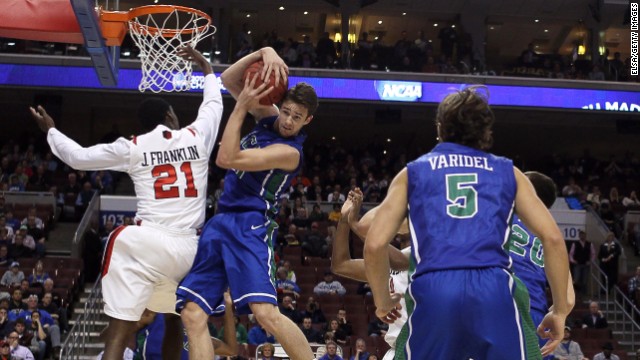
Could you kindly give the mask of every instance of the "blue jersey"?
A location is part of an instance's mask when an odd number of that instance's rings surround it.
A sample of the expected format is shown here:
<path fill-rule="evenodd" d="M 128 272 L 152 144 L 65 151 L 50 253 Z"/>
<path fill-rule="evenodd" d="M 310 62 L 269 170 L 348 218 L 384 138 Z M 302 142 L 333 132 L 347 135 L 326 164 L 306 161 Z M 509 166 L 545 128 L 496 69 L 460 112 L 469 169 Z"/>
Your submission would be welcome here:
<path fill-rule="evenodd" d="M 164 334 L 164 315 L 158 314 L 152 323 L 139 331 L 136 336 L 137 343 L 136 356 L 137 359 L 148 360 L 162 360 L 162 345 Z M 183 348 L 180 359 L 185 360 L 189 360 L 188 343 L 186 332 L 183 332 Z"/>
<path fill-rule="evenodd" d="M 417 264 L 414 278 L 431 271 L 496 267 L 509 269 L 511 264 L 507 247 L 517 185 L 511 160 L 453 143 L 440 143 L 433 150 L 407 165 L 408 179 L 409 218 L 413 244 L 412 252 Z"/>
<path fill-rule="evenodd" d="M 509 247 L 513 263 L 513 271 L 524 283 L 528 289 L 530 297 L 530 305 L 532 309 L 538 310 L 546 314 L 548 307 L 545 289 L 546 289 L 546 276 L 544 270 L 544 257 L 542 244 L 539 238 L 530 232 L 515 214 L 512 224 L 509 243 Z"/>
<path fill-rule="evenodd" d="M 300 153 L 300 161 L 297 169 L 291 172 L 276 169 L 264 171 L 248 172 L 230 169 L 226 174 L 224 190 L 218 204 L 219 212 L 233 212 L 256 211 L 264 212 L 267 217 L 274 218 L 278 212 L 278 199 L 282 193 L 288 191 L 291 182 L 297 174 L 303 162 L 303 153 L 302 146 L 306 136 L 302 131 L 298 135 L 288 138 L 283 137 L 273 128 L 277 117 L 273 116 L 260 120 L 249 134 L 241 139 L 241 149 L 262 148 L 275 144 L 284 144 L 296 148 Z"/>

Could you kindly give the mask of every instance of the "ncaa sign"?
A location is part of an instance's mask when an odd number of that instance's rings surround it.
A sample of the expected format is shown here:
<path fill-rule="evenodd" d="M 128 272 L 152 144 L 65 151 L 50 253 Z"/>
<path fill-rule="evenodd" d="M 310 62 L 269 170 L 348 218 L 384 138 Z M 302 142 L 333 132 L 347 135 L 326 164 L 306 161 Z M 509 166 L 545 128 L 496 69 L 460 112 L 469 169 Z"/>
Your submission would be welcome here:
<path fill-rule="evenodd" d="M 422 82 L 390 81 L 375 81 L 375 86 L 380 100 L 413 102 L 421 100 L 422 95 Z"/>

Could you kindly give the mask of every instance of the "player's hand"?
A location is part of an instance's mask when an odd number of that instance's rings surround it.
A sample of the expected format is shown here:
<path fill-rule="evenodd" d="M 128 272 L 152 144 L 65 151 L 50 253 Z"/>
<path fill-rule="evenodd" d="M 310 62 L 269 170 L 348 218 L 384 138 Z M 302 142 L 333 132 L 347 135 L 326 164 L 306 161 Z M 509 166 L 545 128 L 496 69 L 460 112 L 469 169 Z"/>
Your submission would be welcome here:
<path fill-rule="evenodd" d="M 356 187 L 354 190 L 349 193 L 349 196 L 352 196 L 352 200 L 353 204 L 351 211 L 348 216 L 348 220 L 350 224 L 355 224 L 359 220 L 358 218 L 361 211 L 362 204 L 363 200 L 363 194 L 360 188 Z"/>
<path fill-rule="evenodd" d="M 246 78 L 244 86 L 236 101 L 236 108 L 240 108 L 248 111 L 263 108 L 273 108 L 270 106 L 266 106 L 259 103 L 260 99 L 268 95 L 275 88 L 272 86 L 267 88 L 268 83 L 263 83 L 257 87 L 255 87 L 256 81 L 260 75 L 255 73 L 254 75 Z"/>
<path fill-rule="evenodd" d="M 192 61 L 196 63 L 203 71 L 205 75 L 213 73 L 211 66 L 208 60 L 197 50 L 192 47 L 187 45 L 180 47 L 177 51 L 177 55 L 188 61 Z"/>
<path fill-rule="evenodd" d="M 400 311 L 402 307 L 399 303 L 402 297 L 401 295 L 396 293 L 389 296 L 388 300 L 381 304 L 380 305 L 376 304 L 376 309 L 375 313 L 378 318 L 383 322 L 389 324 L 394 323 L 398 319 L 402 317 Z"/>
<path fill-rule="evenodd" d="M 225 308 L 233 309 L 233 301 L 229 290 L 226 290 L 223 295 Z"/>
<path fill-rule="evenodd" d="M 551 310 L 543 319 L 537 330 L 539 336 L 544 339 L 549 339 L 541 349 L 542 355 L 544 357 L 550 355 L 560 343 L 564 336 L 564 331 L 566 316 L 557 313 Z"/>
<path fill-rule="evenodd" d="M 262 57 L 263 64 L 263 68 L 262 72 L 260 76 L 263 81 L 268 82 L 264 79 L 269 79 L 272 71 L 275 72 L 275 86 L 277 87 L 281 81 L 286 82 L 288 77 L 289 70 L 288 67 L 284 61 L 277 53 L 273 48 L 269 47 L 265 47 L 260 50 Z"/>
<path fill-rule="evenodd" d="M 52 128 L 55 128 L 54 120 L 50 117 L 42 106 L 37 106 L 37 110 L 32 107 L 30 109 L 32 116 L 36 121 L 41 130 L 45 132 Z"/>

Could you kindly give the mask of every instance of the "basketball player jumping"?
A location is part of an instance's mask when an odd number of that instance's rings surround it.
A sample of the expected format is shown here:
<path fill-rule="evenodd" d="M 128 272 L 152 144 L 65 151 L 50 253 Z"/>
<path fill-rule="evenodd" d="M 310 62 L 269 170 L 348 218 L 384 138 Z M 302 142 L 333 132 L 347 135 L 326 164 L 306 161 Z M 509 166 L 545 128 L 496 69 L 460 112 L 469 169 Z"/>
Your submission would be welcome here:
<path fill-rule="evenodd" d="M 389 272 L 388 244 L 405 217 L 409 217 L 412 240 L 412 261 L 417 265 L 409 288 L 410 300 L 414 308 L 406 324 L 409 336 L 402 358 L 413 359 L 540 359 L 541 353 L 530 316 L 526 308 L 526 288 L 509 270 L 511 262 L 508 252 L 509 222 L 514 209 L 530 230 L 539 236 L 545 249 L 544 265 L 553 296 L 553 308 L 544 318 L 537 331 L 550 339 L 542 349 L 542 355 L 549 355 L 562 339 L 566 316 L 572 310 L 568 300 L 568 266 L 567 253 L 561 233 L 549 212 L 538 198 L 528 179 L 507 159 L 484 152 L 492 143 L 491 128 L 495 118 L 480 87 L 470 87 L 446 97 L 439 105 L 436 117 L 437 132 L 441 142 L 430 152 L 410 163 L 394 179 L 376 217 L 365 241 L 365 266 L 377 309 L 376 315 L 389 324 L 399 317 L 397 305 L 390 297 L 386 278 Z M 430 326 L 423 326 L 426 318 Z"/>
<path fill-rule="evenodd" d="M 279 312 L 274 281 L 275 270 L 273 246 L 277 225 L 274 219 L 278 212 L 278 200 L 283 191 L 289 188 L 291 181 L 301 168 L 303 159 L 302 146 L 306 136 L 302 130 L 312 119 L 318 104 L 315 89 L 302 82 L 287 91 L 281 107 L 259 105 L 259 100 L 273 89 L 266 87 L 266 83 L 254 89 L 257 75 L 243 82 L 242 78 L 246 68 L 258 60 L 264 60 L 263 78 L 268 78 L 272 69 L 282 82 L 288 71 L 284 62 L 272 48 L 263 48 L 241 59 L 226 70 L 221 77 L 225 86 L 237 101 L 223 134 L 216 164 L 227 169 L 224 191 L 219 201 L 219 212 L 207 223 L 202 234 L 193 268 L 179 286 L 177 308 L 180 312 L 189 338 L 190 359 L 213 359 L 213 351 L 207 330 L 207 317 L 212 313 L 224 290 L 229 285 L 238 314 L 252 312 L 259 323 L 280 342 L 292 360 L 311 360 L 313 356 L 309 345 L 300 329 L 290 320 Z M 241 139 L 241 127 L 248 112 L 257 120 L 254 130 Z"/>
<path fill-rule="evenodd" d="M 179 359 L 182 345 L 182 330 L 180 319 L 175 313 L 175 291 L 178 283 L 191 268 L 197 249 L 198 238 L 197 229 L 202 227 L 205 216 L 205 203 L 209 156 L 213 148 L 221 118 L 223 106 L 219 87 L 210 63 L 197 50 L 187 47 L 178 50 L 178 55 L 199 65 L 205 74 L 204 98 L 195 121 L 180 130 L 178 120 L 171 106 L 162 99 L 152 98 L 143 101 L 138 114 L 143 128 L 148 132 L 129 140 L 121 138 L 110 144 L 101 144 L 84 148 L 56 129 L 54 122 L 42 107 L 30 110 L 41 129 L 46 132 L 52 152 L 75 170 L 114 170 L 128 173 L 134 182 L 138 205 L 136 216 L 136 226 L 121 226 L 110 234 L 103 259 L 102 282 L 105 313 L 110 317 L 105 347 L 104 360 L 120 360 L 127 343 L 137 329 L 137 323 L 145 309 L 165 315 L 166 326 L 163 347 L 164 359 Z"/>

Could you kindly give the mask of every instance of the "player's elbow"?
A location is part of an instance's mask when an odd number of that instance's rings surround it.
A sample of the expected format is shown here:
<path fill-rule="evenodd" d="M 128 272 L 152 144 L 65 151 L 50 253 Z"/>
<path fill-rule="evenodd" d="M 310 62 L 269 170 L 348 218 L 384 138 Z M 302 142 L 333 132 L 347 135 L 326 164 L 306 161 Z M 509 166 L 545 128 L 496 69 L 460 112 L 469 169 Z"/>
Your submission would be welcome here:
<path fill-rule="evenodd" d="M 546 235 L 543 244 L 545 247 L 558 249 L 561 248 L 566 250 L 563 235 L 558 231 L 553 232 L 553 233 Z"/>
<path fill-rule="evenodd" d="M 232 163 L 231 159 L 228 155 L 221 151 L 219 151 L 216 157 L 216 158 L 215 162 L 218 167 L 225 169 L 230 169 L 232 166 L 231 162 Z"/>

